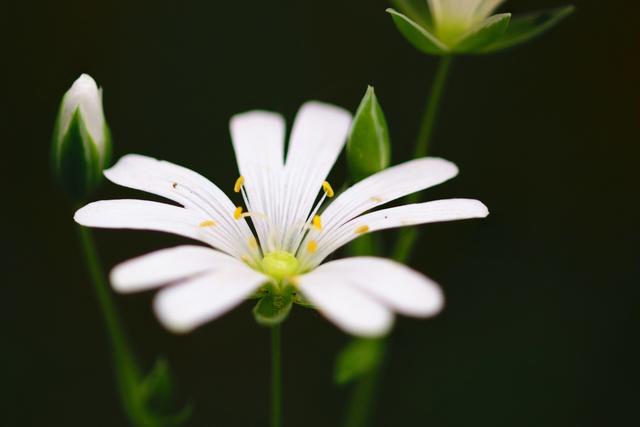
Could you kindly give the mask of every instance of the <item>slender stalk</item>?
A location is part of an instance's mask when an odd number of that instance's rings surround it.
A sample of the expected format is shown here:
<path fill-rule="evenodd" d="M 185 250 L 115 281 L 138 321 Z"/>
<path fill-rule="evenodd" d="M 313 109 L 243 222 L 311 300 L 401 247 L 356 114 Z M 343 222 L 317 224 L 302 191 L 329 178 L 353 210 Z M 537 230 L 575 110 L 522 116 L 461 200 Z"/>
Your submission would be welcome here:
<path fill-rule="evenodd" d="M 427 155 L 438 114 L 442 97 L 452 61 L 452 57 L 442 57 L 439 64 L 424 111 L 414 149 L 414 158 L 419 158 Z M 376 390 L 380 377 L 383 363 L 379 363 L 372 370 L 359 380 L 355 387 L 347 414 L 345 427 L 362 427 L 367 425 L 372 417 L 374 409 L 373 403 L 376 398 Z M 411 227 L 402 229 L 392 255 L 394 259 L 403 262 L 408 261 L 418 236 L 416 228 Z M 417 203 L 420 199 L 420 194 L 416 193 L 407 198 L 408 203 Z M 388 340 L 382 341 L 383 351 L 387 352 Z"/>
<path fill-rule="evenodd" d="M 360 427 L 368 425 L 373 414 L 372 406 L 375 406 L 376 391 L 381 375 L 381 366 L 384 362 L 384 352 L 380 363 L 358 380 L 353 391 L 345 421 L 345 427 Z M 382 341 L 383 353 L 385 350 L 386 342 Z"/>
<path fill-rule="evenodd" d="M 427 103 L 424 112 L 414 150 L 414 158 L 418 158 L 426 156 L 428 152 L 435 124 L 438 117 L 441 101 L 452 61 L 452 57 L 442 57 L 438 67 Z M 401 262 L 407 262 L 411 255 L 414 246 L 418 237 L 418 230 L 414 227 L 401 228 L 392 256 L 395 259 Z M 416 203 L 420 201 L 421 197 L 420 193 L 414 193 L 407 198 L 407 203 Z"/>
<path fill-rule="evenodd" d="M 116 310 L 96 249 L 92 234 L 89 228 L 77 226 L 79 241 L 102 315 L 106 327 L 114 358 L 114 365 L 120 397 L 126 413 L 134 426 L 149 426 L 148 422 L 136 398 L 136 387 L 140 383 L 142 376 L 137 366 Z"/>
<path fill-rule="evenodd" d="M 282 408 L 282 377 L 281 332 L 281 323 L 272 327 L 271 328 L 271 384 L 271 427 L 282 427 L 282 418 L 281 414 Z"/>

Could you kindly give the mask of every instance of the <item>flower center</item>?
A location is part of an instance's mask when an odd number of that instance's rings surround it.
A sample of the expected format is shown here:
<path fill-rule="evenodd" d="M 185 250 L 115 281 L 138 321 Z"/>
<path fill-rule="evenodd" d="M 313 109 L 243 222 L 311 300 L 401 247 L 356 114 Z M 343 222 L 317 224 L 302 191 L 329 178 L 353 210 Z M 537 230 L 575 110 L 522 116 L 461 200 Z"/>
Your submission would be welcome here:
<path fill-rule="evenodd" d="M 264 272 L 277 280 L 282 280 L 297 274 L 299 267 L 299 262 L 293 254 L 286 251 L 279 250 L 265 254 L 265 255 L 262 261 L 262 267 Z"/>

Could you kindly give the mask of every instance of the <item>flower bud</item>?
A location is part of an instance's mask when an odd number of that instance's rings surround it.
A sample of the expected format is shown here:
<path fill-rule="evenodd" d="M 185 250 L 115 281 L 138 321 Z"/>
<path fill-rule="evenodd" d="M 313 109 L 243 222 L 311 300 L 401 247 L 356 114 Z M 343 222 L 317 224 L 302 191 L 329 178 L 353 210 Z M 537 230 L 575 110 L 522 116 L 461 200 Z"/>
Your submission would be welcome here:
<path fill-rule="evenodd" d="M 369 86 L 359 106 L 354 118 L 347 143 L 347 158 L 351 176 L 355 182 L 384 169 L 389 166 L 391 151 L 388 129 L 385 117 L 374 91 L 373 87 Z"/>
<path fill-rule="evenodd" d="M 52 147 L 52 164 L 54 175 L 66 193 L 75 201 L 81 201 L 87 198 L 97 187 L 101 181 L 104 168 L 108 166 L 111 152 L 111 135 L 104 117 L 102 102 L 102 93 L 93 78 L 86 74 L 82 74 L 65 94 L 62 99 L 54 129 Z"/>

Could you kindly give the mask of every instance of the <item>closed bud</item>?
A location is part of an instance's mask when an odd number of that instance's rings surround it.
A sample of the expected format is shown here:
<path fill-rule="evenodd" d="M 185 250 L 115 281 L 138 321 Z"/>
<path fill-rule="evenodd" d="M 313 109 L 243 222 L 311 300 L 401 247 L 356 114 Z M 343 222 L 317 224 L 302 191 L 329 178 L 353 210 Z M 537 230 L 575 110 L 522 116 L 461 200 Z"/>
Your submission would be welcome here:
<path fill-rule="evenodd" d="M 390 164 L 390 140 L 385 116 L 377 99 L 373 87 L 369 86 L 359 106 L 354 118 L 347 144 L 347 158 L 352 180 L 358 181 L 384 169 Z"/>
<path fill-rule="evenodd" d="M 62 100 L 54 128 L 52 147 L 52 163 L 54 175 L 66 193 L 75 201 L 82 201 L 89 197 L 101 182 L 103 170 L 107 167 L 110 160 L 111 148 L 111 138 L 109 129 L 104 117 L 102 101 L 102 91 L 97 85 L 93 78 L 86 74 L 82 74 L 65 94 Z"/>

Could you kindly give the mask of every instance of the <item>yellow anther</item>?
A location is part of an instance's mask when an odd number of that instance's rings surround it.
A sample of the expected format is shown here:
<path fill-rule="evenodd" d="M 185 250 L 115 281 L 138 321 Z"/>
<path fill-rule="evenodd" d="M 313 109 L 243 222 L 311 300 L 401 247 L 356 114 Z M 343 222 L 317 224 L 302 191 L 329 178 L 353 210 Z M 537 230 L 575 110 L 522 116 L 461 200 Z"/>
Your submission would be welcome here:
<path fill-rule="evenodd" d="M 242 217 L 243 209 L 241 206 L 238 206 L 235 210 L 233 214 L 233 216 L 235 220 L 239 220 Z"/>
<path fill-rule="evenodd" d="M 322 225 L 321 218 L 319 215 L 315 215 L 313 218 L 312 222 L 313 228 L 317 229 L 315 230 L 320 230 L 322 229 Z"/>
<path fill-rule="evenodd" d="M 217 224 L 215 221 L 211 220 L 204 220 L 206 221 L 202 221 L 199 225 L 199 227 L 204 228 L 209 227 L 213 227 L 217 225 Z"/>
<path fill-rule="evenodd" d="M 317 251 L 318 245 L 316 241 L 314 240 L 310 240 L 307 245 L 307 248 L 308 252 L 313 253 Z"/>
<path fill-rule="evenodd" d="M 368 225 L 364 225 L 357 228 L 356 227 L 355 233 L 358 234 L 363 234 L 369 231 L 369 227 Z"/>
<path fill-rule="evenodd" d="M 328 181 L 324 181 L 322 185 L 322 187 L 327 197 L 332 198 L 334 195 L 334 191 Z"/>
<path fill-rule="evenodd" d="M 250 237 L 248 243 L 251 249 L 255 249 L 258 247 L 258 243 L 255 237 Z"/>
<path fill-rule="evenodd" d="M 242 261 L 248 264 L 252 263 L 251 262 L 250 258 L 246 255 L 242 255 L 241 258 Z"/>
<path fill-rule="evenodd" d="M 383 199 L 377 196 L 374 196 L 370 198 L 371 201 L 375 203 L 379 203 L 383 202 Z"/>
<path fill-rule="evenodd" d="M 238 177 L 234 185 L 234 191 L 235 193 L 239 193 L 240 192 L 242 187 L 244 184 L 244 178 L 242 175 Z"/>

